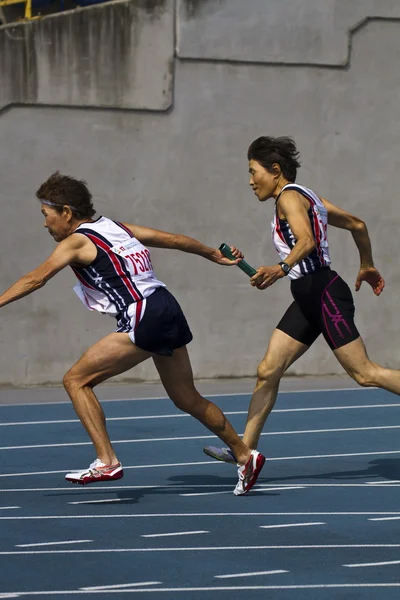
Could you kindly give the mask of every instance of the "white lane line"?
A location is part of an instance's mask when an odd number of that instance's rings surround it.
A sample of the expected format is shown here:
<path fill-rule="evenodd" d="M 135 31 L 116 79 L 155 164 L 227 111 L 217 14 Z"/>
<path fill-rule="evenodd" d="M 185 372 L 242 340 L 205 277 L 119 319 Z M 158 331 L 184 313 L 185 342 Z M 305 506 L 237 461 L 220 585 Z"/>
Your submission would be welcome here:
<path fill-rule="evenodd" d="M 167 467 L 188 466 L 204 465 L 217 464 L 224 464 L 213 460 L 207 461 L 186 462 L 180 463 L 166 463 L 150 465 L 143 465 L 123 466 L 124 470 L 131 469 L 163 468 Z M 1 474 L 0 477 L 28 476 L 31 475 L 39 475 L 56 474 L 65 473 L 69 470 L 66 468 L 62 470 L 52 471 L 36 472 L 5 474 Z M 111 488 L 108 486 L 106 487 L 109 489 Z"/>
<path fill-rule="evenodd" d="M 252 487 L 252 492 L 264 492 L 289 490 L 306 489 L 306 486 L 297 485 L 299 486 L 297 486 L 285 485 L 277 487 L 263 486 L 259 485 L 257 487 L 253 488 Z"/>
<path fill-rule="evenodd" d="M 376 481 L 367 482 L 369 486 L 370 485 L 375 486 L 384 485 L 389 486 L 395 484 L 400 484 L 400 480 L 383 480 L 385 481 L 381 481 L 375 482 Z"/>
<path fill-rule="evenodd" d="M 231 489 L 231 484 L 211 484 L 163 485 L 139 485 L 135 486 L 126 484 L 126 485 L 115 486 L 107 485 L 107 490 L 132 490 L 155 489 L 163 489 L 172 490 L 204 488 L 227 488 Z M 364 483 L 322 484 L 318 484 L 302 482 L 301 485 L 285 484 L 286 483 L 279 484 L 279 487 L 292 489 L 305 488 L 334 488 L 338 487 L 355 488 L 362 488 L 369 487 L 369 482 Z M 71 486 L 67 487 L 59 486 L 57 487 L 52 487 L 16 488 L 2 488 L 1 492 L 8 492 L 12 493 L 19 492 L 71 491 Z M 277 487 L 277 484 L 258 484 L 254 489 L 262 491 L 271 487 Z M 373 488 L 388 487 L 388 485 L 383 482 L 373 486 Z M 85 494 L 98 493 L 99 489 L 96 491 L 92 489 L 90 492 L 85 490 Z M 400 483 L 395 483 L 390 487 L 400 487 Z M 64 474 L 65 470 L 60 472 Z M 219 464 L 214 462 L 211 464 Z"/>
<path fill-rule="evenodd" d="M 7 517 L 1 515 L 0 520 L 41 520 L 86 519 L 106 519 L 115 518 L 119 519 L 144 518 L 149 519 L 153 518 L 192 517 L 196 518 L 201 517 L 266 517 L 277 516 L 281 517 L 294 516 L 304 517 L 319 516 L 357 516 L 380 515 L 399 515 L 396 519 L 400 517 L 400 513 L 396 511 L 365 511 L 361 512 L 225 512 L 221 512 L 211 513 L 207 512 L 197 513 L 163 513 L 125 514 L 101 514 L 95 515 L 91 514 L 83 515 L 52 515 Z"/>
<path fill-rule="evenodd" d="M 121 490 L 164 489 L 172 490 L 199 488 L 231 488 L 231 484 L 205 484 L 169 485 L 139 485 L 135 486 L 126 484 L 126 485 L 115 486 L 107 485 L 107 490 Z M 328 488 L 343 487 L 352 488 L 369 487 L 370 482 L 362 483 L 342 483 L 344 484 L 330 483 L 318 484 L 314 483 L 302 482 L 301 485 L 295 485 L 282 483 L 278 485 L 283 488 Z M 66 491 L 71 490 L 71 486 L 67 487 L 41 487 L 27 488 L 2 488 L 0 492 L 28 492 L 51 491 Z M 278 484 L 257 484 L 256 489 L 266 489 L 270 487 L 276 487 Z M 373 486 L 374 487 L 389 487 L 384 481 Z M 99 493 L 92 488 L 90 492 L 85 490 L 85 493 Z M 400 482 L 394 484 L 390 487 L 400 487 Z M 221 464 L 214 461 L 206 464 Z M 11 474 L 8 476 L 17 476 L 17 474 Z M 66 473 L 66 469 L 59 473 Z M 39 474 L 47 474 L 45 473 L 36 473 Z M 129 467 L 124 467 L 124 469 Z"/>
<path fill-rule="evenodd" d="M 321 484 L 313 483 L 302 482 L 300 486 L 294 486 L 291 484 L 284 484 L 286 483 L 278 484 L 283 488 L 295 489 L 299 487 L 303 488 L 338 487 L 367 487 L 369 482 L 363 483 L 325 483 Z M 257 488 L 272 488 L 277 484 L 257 484 Z M 227 484 L 221 484 L 221 485 L 227 486 Z M 207 486 L 199 486 L 200 487 L 209 487 Z"/>
<path fill-rule="evenodd" d="M 192 416 L 188 414 L 165 414 L 163 415 L 153 415 L 139 416 L 117 417 L 108 417 L 106 422 L 113 421 L 122 421 L 141 420 L 173 418 L 186 418 Z M 1 422 L 0 426 L 38 425 L 61 424 L 70 424 L 74 423 L 76 424 L 80 423 L 79 419 L 65 419 L 63 420 L 51 420 L 37 421 L 5 422 Z M 236 411 L 238 412 L 224 413 L 227 414 L 247 414 L 247 411 Z"/>
<path fill-rule="evenodd" d="M 383 426 L 359 428 L 326 429 L 316 430 L 299 430 L 279 432 L 274 432 L 262 433 L 261 436 L 272 436 L 310 434 L 346 432 L 399 429 L 400 425 L 394 425 L 392 426 Z M 112 440 L 112 444 L 125 444 L 163 442 L 168 442 L 200 440 L 206 440 L 210 439 L 217 440 L 216 436 L 212 435 L 202 435 L 200 436 L 182 436 L 174 437 L 152 438 L 129 439 L 119 440 Z M 33 449 L 38 449 L 60 447 L 76 447 L 92 445 L 92 442 L 72 442 L 70 443 L 37 444 L 31 445 L 9 446 L 0 447 L 0 451 L 10 450 Z M 341 455 L 337 454 L 331 456 L 351 456 L 349 455 Z M 238 434 L 241 436 L 244 434 Z"/>
<path fill-rule="evenodd" d="M 386 521 L 399 520 L 400 518 L 400 516 L 390 516 L 392 517 L 376 518 L 371 518 L 367 520 L 374 521 Z"/>
<path fill-rule="evenodd" d="M 0 477 L 15 477 L 32 476 L 45 475 L 56 474 L 65 473 L 69 470 L 68 469 L 64 469 L 62 470 L 48 471 L 32 472 L 10 473 L 6 473 L 0 474 Z M 124 468 L 126 468 L 125 465 Z"/>
<path fill-rule="evenodd" d="M 279 590 L 321 589 L 341 589 L 386 588 L 395 588 L 400 587 L 400 583 L 367 583 L 345 584 L 322 584 L 300 585 L 270 585 L 248 586 L 221 586 L 199 587 L 163 588 L 142 588 L 114 589 L 112 593 L 138 593 L 159 592 L 164 593 L 169 592 L 184 592 L 187 596 L 188 592 L 227 591 Z M 0 598 L 15 598 L 25 596 L 70 595 L 88 594 L 87 590 L 67 590 L 33 591 L 15 592 L 7 594 L 0 594 Z M 108 589 L 98 590 L 96 593 L 109 593 Z"/>
<path fill-rule="evenodd" d="M 297 430 L 270 432 L 261 433 L 261 436 L 274 436 L 311 434 L 330 433 L 336 433 L 381 430 L 385 430 L 400 429 L 400 425 L 390 425 L 386 426 L 374 426 L 362 427 L 340 428 L 311 429 L 307 430 Z M 112 444 L 125 443 L 146 443 L 151 442 L 180 441 L 216 439 L 214 435 L 203 435 L 201 436 L 182 436 L 174 437 L 152 438 L 146 438 L 119 440 L 113 440 Z M 90 445 L 92 442 L 78 442 L 76 443 L 50 444 L 40 445 L 8 446 L 4 447 L 0 447 L 0 450 L 28 449 L 67 446 L 75 446 Z"/>
<path fill-rule="evenodd" d="M 329 406 L 327 407 L 308 407 L 300 408 L 278 409 L 274 409 L 274 413 L 300 412 L 328 411 L 347 410 L 353 410 L 362 409 L 364 410 L 370 408 L 374 409 L 379 408 L 400 407 L 400 404 L 398 403 L 387 404 L 379 404 L 357 405 Z"/>
<path fill-rule="evenodd" d="M 209 533 L 209 531 L 203 530 L 199 530 L 197 531 L 175 532 L 168 533 L 148 534 L 141 535 L 141 537 L 146 538 L 171 537 L 174 536 L 195 535 L 200 534 L 205 534 Z"/>
<path fill-rule="evenodd" d="M 274 525 L 260 526 L 260 528 L 265 529 L 285 528 L 296 527 L 315 526 L 322 525 L 326 525 L 326 523 L 324 522 L 305 522 L 303 523 L 279 524 Z"/>
<path fill-rule="evenodd" d="M 69 540 L 67 541 L 46 542 L 38 543 L 22 544 L 16 545 L 16 547 L 21 548 L 38 547 L 54 545 L 66 545 L 84 543 L 93 543 L 93 540 Z"/>
<path fill-rule="evenodd" d="M 304 486 L 284 486 L 282 487 L 273 487 L 253 488 L 253 492 L 278 491 L 286 490 L 303 489 L 306 487 Z M 226 491 L 201 492 L 193 493 L 182 493 L 178 495 L 185 497 L 215 495 L 232 493 L 232 489 Z M 232 488 L 232 486 L 229 487 Z"/>
<path fill-rule="evenodd" d="M 107 422 L 112 421 L 122 421 L 163 419 L 172 418 L 187 418 L 192 416 L 185 413 L 183 414 L 172 414 L 152 415 L 117 417 L 107 417 Z M 79 419 L 65 419 L 63 420 L 55 420 L 33 421 L 9 422 L 0 422 L 0 426 L 42 425 L 57 424 L 78 424 L 80 423 Z M 247 411 L 242 410 L 240 411 L 224 411 L 224 415 L 242 415 L 247 414 Z"/>
<path fill-rule="evenodd" d="M 0 427 L 3 426 L 3 427 L 8 426 L 17 426 L 22 425 L 20 426 L 33 425 L 39 425 L 56 424 L 79 423 L 79 420 L 75 419 L 69 419 L 67 420 L 56 420 L 36 421 L 32 421 L 10 422 L 0 422 Z"/>
<path fill-rule="evenodd" d="M 211 485 L 205 484 L 203 485 L 191 484 L 185 485 L 142 485 L 134 486 L 130 485 L 118 486 L 107 486 L 107 491 L 134 490 L 162 489 L 169 490 L 183 490 L 189 488 L 223 488 L 221 487 L 232 489 L 232 484 Z M 22 492 L 67 491 L 71 491 L 71 486 L 67 487 L 57 487 L 35 488 L 21 488 L 1 489 L 1 492 Z M 101 492 L 101 488 L 96 490 L 84 491 L 85 498 L 88 494 L 95 495 Z M 83 503 L 84 501 L 80 502 L 69 502 L 69 504 Z M 119 499 L 107 500 L 108 501 L 118 501 Z M 78 489 L 74 494 L 79 494 Z M 295 486 L 298 487 L 308 487 L 306 486 Z M 133 499 L 131 498 L 122 498 L 125 499 Z M 290 488 L 293 486 L 287 486 Z"/>
<path fill-rule="evenodd" d="M 5 551 L 0 552 L 0 555 L 8 556 L 15 555 L 42 554 L 94 554 L 117 553 L 127 553 L 180 552 L 214 552 L 262 550 L 301 550 L 338 549 L 393 548 L 400 548 L 400 544 L 330 544 L 324 545 L 269 545 L 249 546 L 193 547 L 167 547 L 145 548 L 105 548 L 99 549 L 47 550 Z"/>
<path fill-rule="evenodd" d="M 112 444 L 141 443 L 152 442 L 175 441 L 193 440 L 212 439 L 216 439 L 214 435 L 210 435 L 208 436 L 187 436 L 181 437 L 159 438 L 130 439 L 122 440 L 112 440 Z M 33 445 L 10 446 L 0 447 L 0 451 L 9 450 L 34 449 L 38 449 L 60 447 L 76 447 L 92 445 L 92 442 L 72 442 L 70 443 L 61 443 Z"/>
<path fill-rule="evenodd" d="M 218 579 L 225 579 L 232 578 L 247 577 L 264 575 L 281 574 L 289 573 L 289 571 L 285 570 L 272 570 L 268 571 L 255 572 L 243 573 L 230 574 L 218 575 L 213 576 Z"/>
<path fill-rule="evenodd" d="M 303 394 L 327 392 L 355 391 L 359 392 L 361 391 L 366 392 L 378 389 L 378 388 L 344 387 L 346 388 L 329 388 L 321 389 L 299 390 L 285 390 L 279 391 L 279 395 L 284 394 Z M 152 400 L 166 400 L 170 401 L 169 397 L 163 396 L 157 396 L 153 397 L 132 398 L 110 399 L 100 399 L 101 403 L 108 402 L 132 402 Z M 71 404 L 71 402 L 66 400 L 67 401 L 42 402 L 35 403 L 17 404 L 13 403 L 9 404 L 0 404 L 0 411 L 2 407 L 20 407 L 50 405 L 60 405 Z M 205 393 L 203 395 L 209 399 L 225 397 L 239 397 L 250 398 L 252 394 L 252 389 L 248 392 L 226 393 L 209 394 Z"/>
<path fill-rule="evenodd" d="M 0 510 L 8 510 L 15 509 L 19 509 L 22 507 L 16 506 L 2 506 L 4 507 L 0 507 Z"/>
<path fill-rule="evenodd" d="M 372 482 L 358 483 L 322 483 L 324 484 L 302 482 L 302 487 L 312 488 L 329 487 L 367 487 Z M 258 487 L 268 487 L 275 484 L 258 484 Z M 384 482 L 380 482 L 375 485 L 375 487 L 379 487 L 386 484 Z M 281 483 L 282 487 L 287 486 L 291 486 L 291 484 L 287 484 Z M 394 485 L 393 487 L 400 487 L 400 481 L 399 484 Z"/>
<path fill-rule="evenodd" d="M 209 492 L 188 493 L 184 493 L 178 494 L 183 497 L 200 496 L 207 496 L 225 494 L 232 494 L 233 492 L 233 487 L 232 485 L 230 490 L 217 491 Z"/>
<path fill-rule="evenodd" d="M 365 391 L 379 390 L 379 388 L 374 387 L 366 388 L 358 387 L 329 388 L 321 389 L 289 390 L 280 390 L 278 394 L 304 394 L 313 393 L 330 392 L 353 391 Z M 214 398 L 227 397 L 229 398 L 233 396 L 238 397 L 248 397 L 252 395 L 253 390 L 252 389 L 247 392 L 225 393 L 218 393 L 212 394 L 202 393 L 202 395 L 208 398 Z M 171 400 L 167 397 L 153 397 L 151 398 L 137 398 L 132 400 L 142 400 L 144 401 L 149 399 L 160 400 Z M 109 400 L 100 400 L 103 401 L 116 401 L 111 399 Z"/>
<path fill-rule="evenodd" d="M 344 567 L 352 568 L 365 567 L 384 566 L 393 565 L 398 565 L 400 564 L 400 560 L 395 560 L 397 561 L 387 561 L 381 562 L 365 563 L 351 564 L 347 564 L 341 565 Z"/>
<path fill-rule="evenodd" d="M 104 499 L 93 500 L 79 501 L 68 502 L 68 504 L 74 505 L 87 504 L 99 504 L 117 502 L 123 502 L 129 500 L 134 500 L 134 498 L 127 498 L 123 497 L 125 498 Z"/>
<path fill-rule="evenodd" d="M 344 453 L 337 454 L 315 455 L 296 456 L 282 457 L 273 457 L 275 458 L 268 457 L 268 461 L 296 460 L 311 459 L 320 459 L 342 457 L 365 456 L 389 455 L 392 454 L 400 454 L 400 450 L 394 450 L 392 451 L 384 451 L 368 452 L 348 453 L 344 454 Z"/>
<path fill-rule="evenodd" d="M 152 581 L 148 582 L 139 582 L 123 584 L 105 586 L 87 587 L 78 588 L 83 591 L 109 591 L 113 590 L 118 591 L 124 588 L 138 587 L 152 585 L 158 585 L 162 583 L 158 581 Z"/>
<path fill-rule="evenodd" d="M 400 403 L 388 403 L 386 404 L 349 405 L 340 406 L 316 407 L 293 408 L 285 409 L 274 409 L 274 414 L 279 413 L 330 411 L 347 410 L 368 409 L 385 408 L 400 407 Z M 186 414 L 174 414 L 151 415 L 118 417 L 108 417 L 106 421 L 119 421 L 142 420 L 172 418 L 188 418 L 192 415 Z M 62 420 L 27 421 L 7 422 L 0 422 L 0 426 L 40 425 L 51 424 L 63 424 L 80 423 L 79 419 L 66 419 Z M 240 415 L 247 415 L 247 410 L 236 411 L 224 411 L 224 414 L 229 416 Z"/>
<path fill-rule="evenodd" d="M 375 426 L 363 427 L 341 428 L 314 429 L 310 430 L 296 430 L 290 431 L 268 432 L 260 434 L 263 436 L 270 436 L 291 435 L 306 434 L 327 433 L 346 432 L 365 431 L 380 430 L 399 429 L 400 425 L 392 425 L 388 426 Z"/>

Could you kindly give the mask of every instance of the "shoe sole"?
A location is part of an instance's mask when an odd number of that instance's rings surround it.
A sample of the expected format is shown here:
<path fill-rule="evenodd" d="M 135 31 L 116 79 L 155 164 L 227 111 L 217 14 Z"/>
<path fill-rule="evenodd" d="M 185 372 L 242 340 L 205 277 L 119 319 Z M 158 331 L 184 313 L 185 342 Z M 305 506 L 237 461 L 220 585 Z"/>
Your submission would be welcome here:
<path fill-rule="evenodd" d="M 256 466 L 254 470 L 253 469 L 252 477 L 251 481 L 247 484 L 247 488 L 243 492 L 239 493 L 236 492 L 236 487 L 233 493 L 237 496 L 244 495 L 246 495 L 252 488 L 255 484 L 262 469 L 265 463 L 266 459 L 263 455 L 259 453 L 256 459 Z"/>
<path fill-rule="evenodd" d="M 237 464 L 235 459 L 229 460 L 230 459 L 226 460 L 224 459 L 226 458 L 220 457 L 209 451 L 205 448 L 203 448 L 203 451 L 206 455 L 211 457 L 212 458 L 221 462 L 226 462 L 224 463 L 229 464 L 236 465 Z"/>
<path fill-rule="evenodd" d="M 85 485 L 102 481 L 111 481 L 121 479 L 123 476 L 123 471 L 121 471 L 116 474 L 112 476 L 104 475 L 99 477 L 93 478 L 89 478 L 88 476 L 85 480 L 85 478 L 79 480 L 65 477 L 66 481 L 67 481 L 74 484 Z"/>

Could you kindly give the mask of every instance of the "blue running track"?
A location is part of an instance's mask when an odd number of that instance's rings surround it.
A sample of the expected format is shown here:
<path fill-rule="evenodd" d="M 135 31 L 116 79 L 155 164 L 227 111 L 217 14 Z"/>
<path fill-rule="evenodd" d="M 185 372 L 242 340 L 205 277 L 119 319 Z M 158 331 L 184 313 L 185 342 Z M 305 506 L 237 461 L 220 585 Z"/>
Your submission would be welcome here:
<path fill-rule="evenodd" d="M 347 390 L 282 393 L 263 433 L 260 449 L 268 458 L 255 490 L 246 497 L 235 497 L 236 468 L 213 460 L 202 453 L 203 445 L 216 443 L 216 438 L 190 417 L 179 412 L 167 398 L 103 401 L 110 434 L 125 471 L 123 480 L 80 487 L 64 482 L 65 471 L 87 467 L 95 457 L 87 437 L 69 403 L 14 405 L 0 406 L 0 598 L 60 598 L 64 599 L 143 598 L 147 600 L 243 600 L 345 600 L 394 600 L 400 598 L 400 398 L 378 389 Z M 243 431 L 249 398 L 248 393 L 213 397 L 239 432 Z"/>

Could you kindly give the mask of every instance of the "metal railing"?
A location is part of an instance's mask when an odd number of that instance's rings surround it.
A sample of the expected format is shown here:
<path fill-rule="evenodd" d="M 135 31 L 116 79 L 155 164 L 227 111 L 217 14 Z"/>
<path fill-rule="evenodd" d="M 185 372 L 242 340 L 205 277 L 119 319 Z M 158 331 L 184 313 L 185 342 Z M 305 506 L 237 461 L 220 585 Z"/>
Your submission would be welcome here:
<path fill-rule="evenodd" d="M 15 4 L 25 4 L 25 11 L 24 18 L 28 20 L 36 17 L 32 17 L 32 0 L 0 0 L 0 7 L 3 7 Z"/>

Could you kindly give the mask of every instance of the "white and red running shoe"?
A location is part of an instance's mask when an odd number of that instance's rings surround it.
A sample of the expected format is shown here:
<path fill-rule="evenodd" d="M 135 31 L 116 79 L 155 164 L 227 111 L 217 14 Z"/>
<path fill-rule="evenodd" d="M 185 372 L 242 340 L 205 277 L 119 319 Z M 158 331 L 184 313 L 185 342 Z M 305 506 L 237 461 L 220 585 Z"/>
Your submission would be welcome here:
<path fill-rule="evenodd" d="M 238 467 L 238 476 L 239 480 L 233 492 L 236 496 L 246 494 L 253 487 L 257 480 L 258 476 L 262 469 L 266 460 L 264 456 L 256 450 L 252 450 L 249 458 L 245 465 Z"/>
<path fill-rule="evenodd" d="M 106 465 L 97 458 L 93 463 L 90 464 L 89 468 L 83 470 L 70 472 L 65 475 L 65 479 L 70 482 L 85 485 L 91 483 L 102 481 L 108 481 L 117 480 L 123 477 L 123 468 L 120 462 L 115 465 Z"/>

